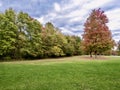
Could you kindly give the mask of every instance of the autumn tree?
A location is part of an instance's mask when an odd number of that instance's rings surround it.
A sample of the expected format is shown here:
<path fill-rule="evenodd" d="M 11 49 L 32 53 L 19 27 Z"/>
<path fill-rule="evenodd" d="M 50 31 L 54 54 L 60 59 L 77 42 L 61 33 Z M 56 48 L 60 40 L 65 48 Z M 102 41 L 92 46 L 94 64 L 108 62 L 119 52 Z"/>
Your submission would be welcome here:
<path fill-rule="evenodd" d="M 85 29 L 84 27 L 83 42 L 84 50 L 89 53 L 92 58 L 92 53 L 96 55 L 95 56 L 98 54 L 101 54 L 106 51 L 111 49 L 113 47 L 114 43 L 113 39 L 112 38 L 111 32 L 106 24 L 108 23 L 108 19 L 107 17 L 101 9 L 96 9 L 92 10 L 92 11 L 90 15 L 87 19 L 84 25 Z"/>

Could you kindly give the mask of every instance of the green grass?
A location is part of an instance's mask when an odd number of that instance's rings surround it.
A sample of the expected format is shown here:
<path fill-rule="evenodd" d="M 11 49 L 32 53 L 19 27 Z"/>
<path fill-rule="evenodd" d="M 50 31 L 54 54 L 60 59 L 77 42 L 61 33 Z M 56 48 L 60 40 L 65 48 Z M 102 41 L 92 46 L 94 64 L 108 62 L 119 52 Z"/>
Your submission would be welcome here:
<path fill-rule="evenodd" d="M 84 58 L 79 56 L 75 56 L 77 57 L 62 58 L 58 59 L 46 59 L 42 60 L 26 61 L 22 61 L 4 62 L 0 62 L 0 90 L 120 90 L 120 57 L 106 57 L 106 59 L 104 60 L 84 60 Z"/>

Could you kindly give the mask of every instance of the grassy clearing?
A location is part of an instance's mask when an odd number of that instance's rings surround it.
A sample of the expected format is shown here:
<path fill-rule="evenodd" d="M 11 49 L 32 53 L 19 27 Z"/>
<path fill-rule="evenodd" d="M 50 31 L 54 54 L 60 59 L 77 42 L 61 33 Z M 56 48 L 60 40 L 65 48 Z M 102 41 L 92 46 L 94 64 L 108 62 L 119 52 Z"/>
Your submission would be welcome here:
<path fill-rule="evenodd" d="M 120 88 L 120 57 L 106 57 L 106 59 L 104 60 L 90 60 L 86 59 L 83 57 L 76 56 L 76 57 L 63 58 L 55 59 L 33 60 L 35 61 L 24 61 L 4 62 L 0 62 L 0 90 L 119 90 Z"/>

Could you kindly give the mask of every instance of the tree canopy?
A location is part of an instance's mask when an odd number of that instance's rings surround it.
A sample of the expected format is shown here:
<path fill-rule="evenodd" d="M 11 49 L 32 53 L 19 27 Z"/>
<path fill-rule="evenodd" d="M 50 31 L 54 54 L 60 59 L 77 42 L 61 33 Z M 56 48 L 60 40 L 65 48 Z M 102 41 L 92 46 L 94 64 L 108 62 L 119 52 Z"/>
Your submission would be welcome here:
<path fill-rule="evenodd" d="M 108 21 L 108 18 L 107 17 L 101 9 L 94 9 L 89 16 L 86 21 L 84 25 L 85 29 L 84 27 L 83 42 L 84 50 L 90 54 L 92 58 L 92 53 L 96 55 L 99 54 L 101 54 L 106 51 L 111 49 L 112 47 L 113 49 L 114 43 L 114 42 L 112 38 L 111 32 L 108 27 L 107 25 Z"/>
<path fill-rule="evenodd" d="M 96 54 L 95 55 L 99 54 L 103 54 L 103 53 L 112 49 L 114 45 L 114 41 L 112 38 L 112 34 L 107 25 L 108 21 L 109 21 L 107 17 L 101 9 L 94 9 L 89 16 L 86 21 L 84 25 L 84 32 L 82 40 L 79 36 L 71 35 L 66 35 L 60 32 L 59 28 L 55 27 L 51 22 L 48 22 L 44 25 L 43 25 L 37 20 L 31 17 L 28 13 L 20 12 L 16 12 L 11 8 L 9 9 L 7 9 L 4 13 L 0 13 L 0 59 L 26 59 L 36 59 L 52 57 L 60 57 L 67 56 L 80 55 L 84 52 L 83 51 L 92 56 L 92 54 Z M 118 49 L 120 52 L 119 47 L 119 42 L 118 45 Z"/>
<path fill-rule="evenodd" d="M 74 55 L 81 55 L 81 51 L 82 52 L 80 48 L 81 46 L 81 41 L 80 37 L 76 36 L 71 36 L 62 34 L 59 29 L 54 26 L 51 22 L 46 23 L 44 27 L 40 22 L 33 18 L 28 14 L 21 11 L 16 13 L 12 8 L 11 8 L 2 13 L 0 13 L 0 59 L 33 59 L 51 57 L 71 56 Z"/>

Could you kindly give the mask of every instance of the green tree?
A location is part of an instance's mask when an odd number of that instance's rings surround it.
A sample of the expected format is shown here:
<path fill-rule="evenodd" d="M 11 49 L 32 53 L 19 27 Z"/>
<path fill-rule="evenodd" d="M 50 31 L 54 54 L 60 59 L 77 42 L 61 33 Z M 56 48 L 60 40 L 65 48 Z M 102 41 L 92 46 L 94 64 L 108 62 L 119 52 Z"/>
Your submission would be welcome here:
<path fill-rule="evenodd" d="M 73 40 L 74 50 L 74 55 L 81 55 L 82 54 L 81 43 L 81 38 L 77 36 L 72 36 Z"/>
<path fill-rule="evenodd" d="M 8 57 L 9 56 L 10 57 L 12 53 L 10 52 L 13 52 L 15 48 L 14 43 L 15 45 L 15 42 L 16 38 L 15 40 L 17 28 L 15 24 L 11 21 L 10 21 L 8 17 L 5 16 L 7 15 L 1 14 L 0 15 L 0 57 Z"/>
<path fill-rule="evenodd" d="M 11 27 L 12 26 L 14 26 L 15 29 L 14 34 L 15 34 L 14 41 L 16 42 L 12 43 L 11 47 L 12 46 L 13 47 L 14 45 L 14 50 L 10 53 L 14 54 L 12 56 L 11 54 L 12 58 L 18 59 L 23 58 L 37 58 L 41 56 L 42 55 L 41 46 L 41 31 L 42 25 L 36 20 L 32 18 L 26 13 L 22 12 L 22 11 L 17 14 L 16 15 L 15 11 L 10 8 L 11 9 L 6 10 L 5 13 L 5 17 L 7 18 L 8 22 L 8 23 L 12 23 L 14 25 L 12 25 L 7 29 L 13 31 Z M 2 25 L 1 27 L 3 27 Z M 8 32 L 10 32 L 9 30 Z M 8 36 L 7 34 L 6 36 Z"/>
<path fill-rule="evenodd" d="M 81 55 L 82 54 L 81 47 L 81 41 L 80 37 L 76 36 L 73 36 L 65 35 L 67 41 L 66 46 L 65 44 L 63 50 L 67 57 L 68 56 L 77 55 Z"/>
<path fill-rule="evenodd" d="M 43 56 L 42 46 L 42 42 L 41 37 L 42 25 L 36 20 L 34 19 L 28 23 L 28 30 L 26 31 L 28 31 L 27 35 L 28 39 L 28 45 L 27 43 L 28 47 L 27 45 L 29 52 L 27 53 L 33 57 L 39 58 Z"/>
<path fill-rule="evenodd" d="M 60 32 L 58 28 L 54 27 L 52 23 L 48 22 L 49 23 L 46 23 L 45 27 L 42 31 L 42 43 L 43 41 L 42 45 L 43 43 L 42 47 L 43 45 L 44 56 L 47 57 L 56 57 L 63 56 L 66 54 L 63 52 L 63 48 L 65 44 L 66 42 L 67 44 L 67 41 L 64 35 Z"/>
<path fill-rule="evenodd" d="M 16 16 L 16 17 L 15 23 L 17 27 L 18 28 L 16 34 L 16 41 L 15 46 L 16 48 L 14 53 L 14 57 L 15 59 L 19 59 L 22 58 L 23 52 L 23 51 L 26 47 L 27 41 L 26 33 L 27 33 L 26 29 L 27 31 L 27 22 L 29 19 L 29 15 L 27 13 L 19 12 Z"/>
<path fill-rule="evenodd" d="M 70 56 L 74 55 L 74 50 L 75 50 L 73 42 L 74 42 L 74 41 L 71 36 L 67 35 L 65 35 L 65 37 L 67 41 L 68 42 L 64 44 L 63 49 L 64 52 L 66 56 Z"/>
<path fill-rule="evenodd" d="M 23 11 L 17 13 L 11 8 L 9 9 L 8 9 L 3 13 L 0 14 L 0 59 L 11 59 L 9 58 L 16 59 L 28 58 L 31 59 L 41 58 L 50 57 L 55 57 L 66 56 L 79 55 L 81 52 L 80 48 L 81 46 L 81 40 L 79 37 L 73 36 L 67 36 L 61 33 L 59 29 L 54 26 L 51 22 L 46 23 L 44 28 L 41 23 L 35 19 L 29 16 L 29 14 L 22 12 Z"/>
<path fill-rule="evenodd" d="M 20 57 L 20 55 L 25 58 L 36 58 L 41 57 L 42 53 L 41 48 L 41 33 L 42 25 L 36 20 L 32 18 L 26 13 L 21 12 L 18 14 L 17 21 L 18 19 L 17 27 L 18 25 L 17 44 L 18 42 L 17 46 L 18 45 L 17 47 L 18 51 L 17 49 L 17 53 Z"/>

